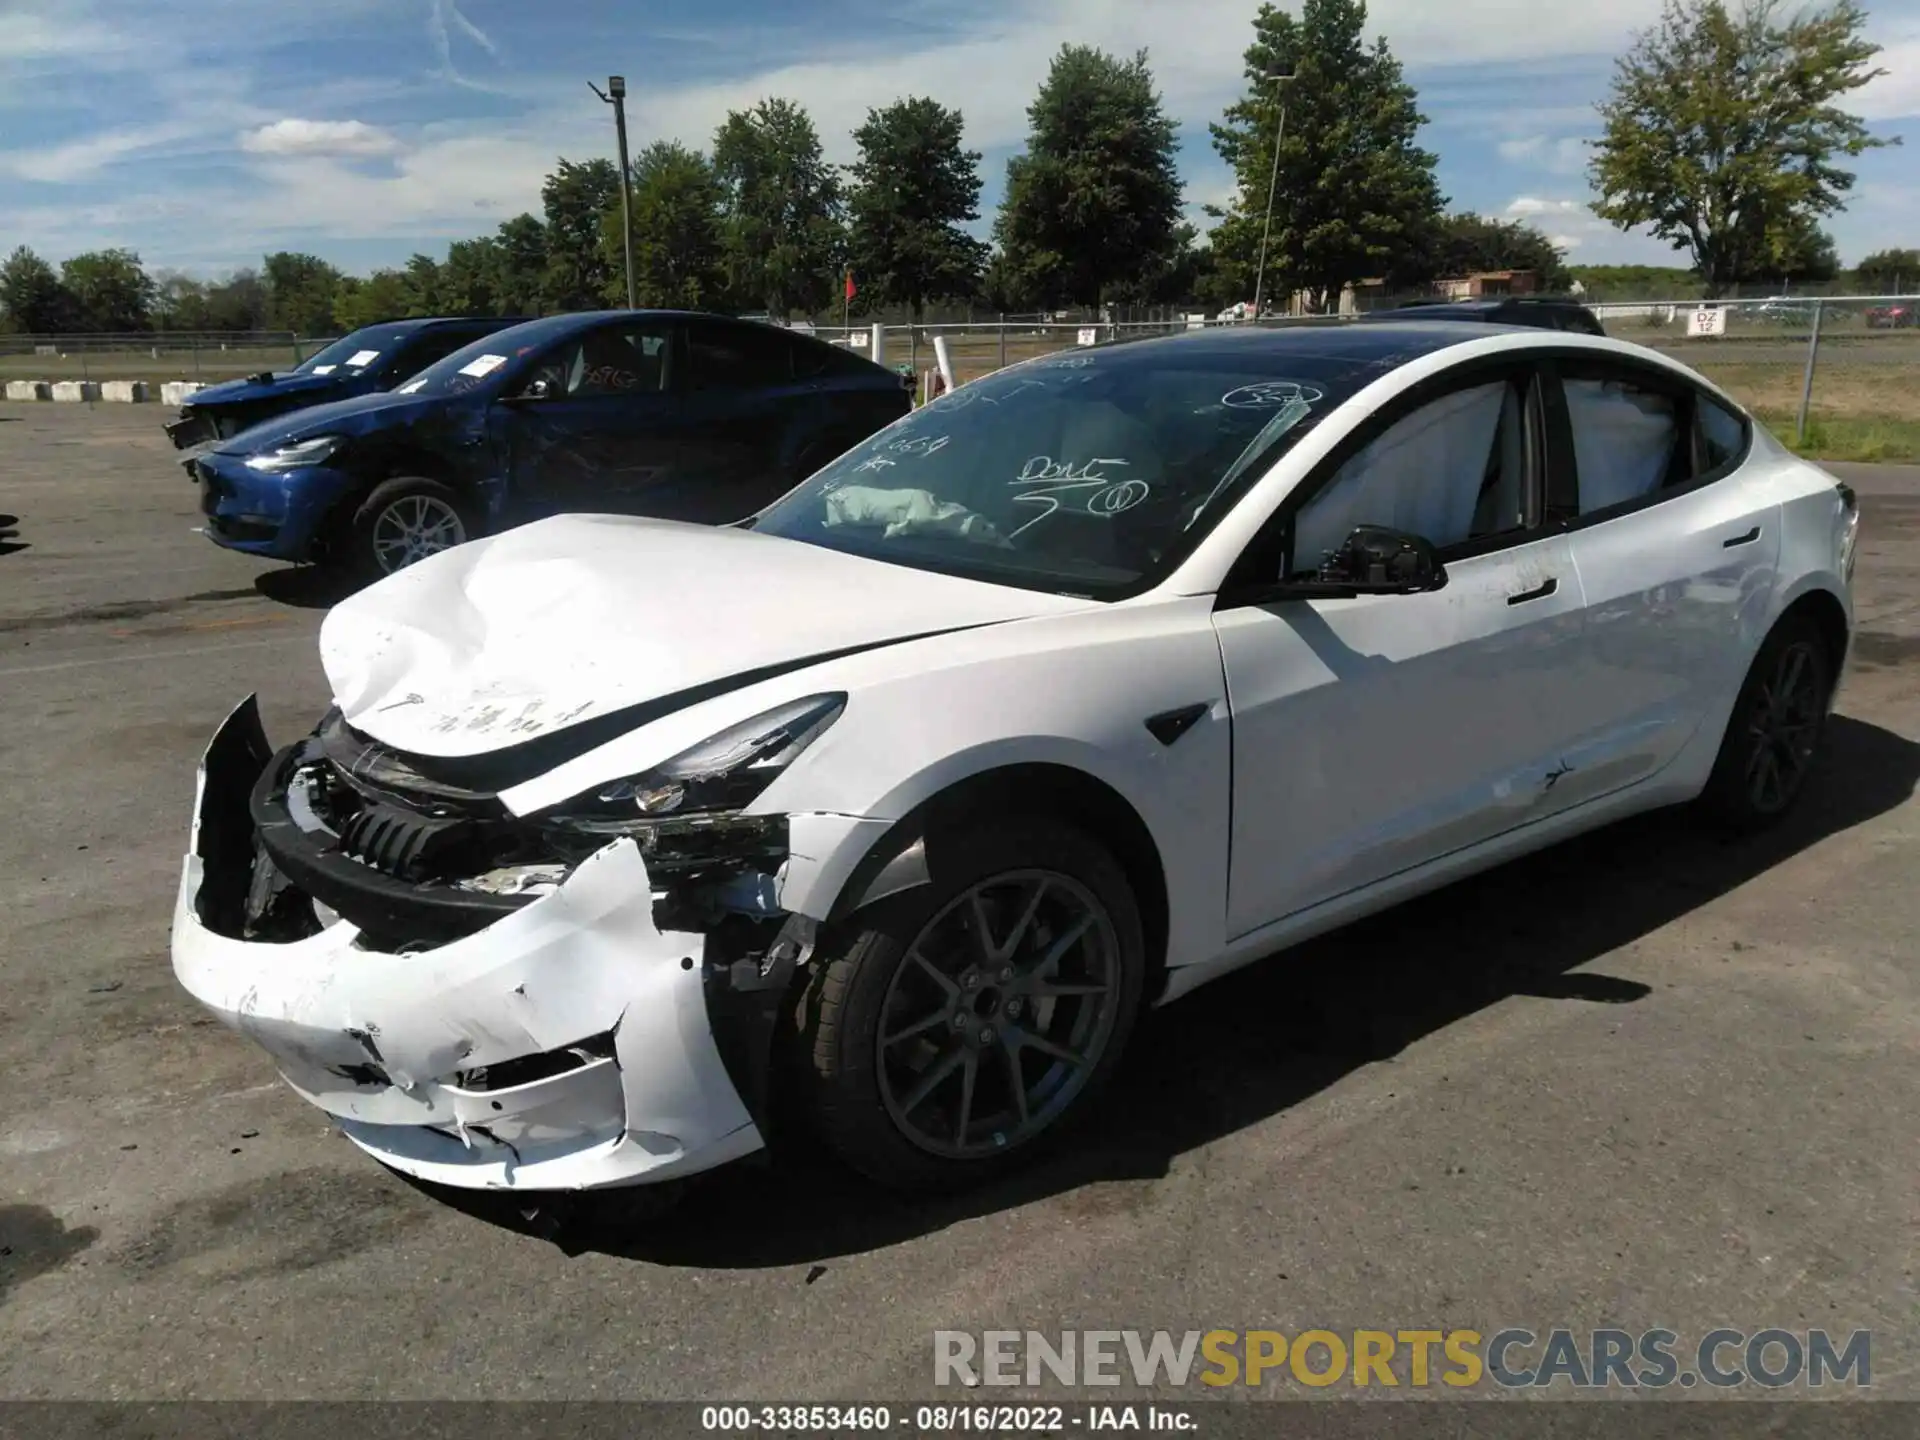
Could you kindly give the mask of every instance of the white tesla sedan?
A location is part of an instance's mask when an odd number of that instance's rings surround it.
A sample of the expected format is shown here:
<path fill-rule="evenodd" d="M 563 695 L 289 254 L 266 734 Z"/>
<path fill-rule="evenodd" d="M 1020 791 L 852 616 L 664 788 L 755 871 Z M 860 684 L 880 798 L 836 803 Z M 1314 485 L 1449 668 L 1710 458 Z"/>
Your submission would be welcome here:
<path fill-rule="evenodd" d="M 1735 827 L 1774 821 L 1801 795 L 1849 647 L 1858 509 L 1848 488 L 1793 456 L 1711 383 L 1651 351 L 1605 339 L 1467 323 L 1391 323 L 1181 334 L 1036 360 L 961 388 L 869 439 L 741 527 L 563 516 L 466 545 L 387 578 L 329 614 L 320 643 L 336 702 L 311 735 L 275 752 L 249 698 L 225 722 L 204 760 L 172 936 L 177 978 L 373 1156 L 413 1176 L 460 1186 L 578 1190 L 678 1178 L 761 1148 L 773 1092 L 799 1096 L 813 1134 L 884 1183 L 947 1187 L 1025 1160 L 1071 1126 L 1116 1067 L 1140 1008 L 1415 893 L 1633 812 L 1687 801 Z"/>

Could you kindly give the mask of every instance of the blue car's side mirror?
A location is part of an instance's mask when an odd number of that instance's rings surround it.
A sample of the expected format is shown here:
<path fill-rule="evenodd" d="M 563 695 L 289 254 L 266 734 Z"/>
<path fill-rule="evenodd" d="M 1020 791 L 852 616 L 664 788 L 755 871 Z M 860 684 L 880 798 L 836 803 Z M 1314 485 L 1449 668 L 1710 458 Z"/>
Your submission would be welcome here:
<path fill-rule="evenodd" d="M 519 402 L 538 402 L 555 398 L 557 391 L 552 381 L 545 378 L 536 378 L 528 383 L 522 390 L 505 398 Z"/>

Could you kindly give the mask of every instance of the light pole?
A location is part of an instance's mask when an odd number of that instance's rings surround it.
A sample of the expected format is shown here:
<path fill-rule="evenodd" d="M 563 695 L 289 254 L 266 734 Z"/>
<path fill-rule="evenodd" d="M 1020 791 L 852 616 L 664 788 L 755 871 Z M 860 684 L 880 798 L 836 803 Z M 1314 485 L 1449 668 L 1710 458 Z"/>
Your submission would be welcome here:
<path fill-rule="evenodd" d="M 632 209 L 630 175 L 624 105 L 626 90 L 624 76 L 609 76 L 607 92 L 603 92 L 589 81 L 589 86 L 600 99 L 614 107 L 618 144 L 619 176 L 621 185 L 623 238 L 627 309 L 637 309 L 633 252 Z"/>
<path fill-rule="evenodd" d="M 1257 268 L 1253 318 L 1256 322 L 1261 318 L 1263 307 L 1264 275 L 1274 202 L 1281 145 L 1285 132 L 1286 110 L 1284 96 L 1280 102 L 1267 201 Z M 1294 78 L 1294 68 L 1289 64 L 1270 72 L 1263 72 L 1261 78 L 1273 82 L 1277 88 Z"/>

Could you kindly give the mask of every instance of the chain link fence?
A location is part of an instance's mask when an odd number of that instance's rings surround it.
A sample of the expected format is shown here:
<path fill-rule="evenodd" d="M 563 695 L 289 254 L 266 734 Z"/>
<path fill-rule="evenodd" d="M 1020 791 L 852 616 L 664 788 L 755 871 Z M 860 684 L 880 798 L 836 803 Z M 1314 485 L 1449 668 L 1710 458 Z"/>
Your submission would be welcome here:
<path fill-rule="evenodd" d="M 120 334 L 0 334 L 0 380 L 91 380 L 200 381 L 209 383 L 267 371 L 291 369 L 335 337 L 300 337 L 289 331 L 250 332 L 156 332 Z"/>
<path fill-rule="evenodd" d="M 1920 296 L 1803 296 L 1712 301 L 1648 300 L 1591 304 L 1610 335 L 1666 352 L 1714 380 L 1755 411 L 1783 439 L 1825 458 L 1920 462 Z M 0 335 L 0 380 L 222 380 L 296 365 L 332 339 L 269 331 L 238 333 L 169 332 L 134 335 Z M 930 394 L 938 371 L 934 340 L 944 341 L 953 382 L 960 385 L 1009 364 L 1096 342 L 1246 323 L 1161 307 L 1139 307 L 1094 320 L 1042 315 L 882 327 L 881 362 L 907 368 Z M 872 325 L 798 327 L 859 352 L 872 354 Z M 1264 320 L 1267 325 L 1352 324 L 1352 317 Z"/>
<path fill-rule="evenodd" d="M 1824 458 L 1920 462 L 1920 296 L 1821 296 L 1741 300 L 1602 303 L 1591 306 L 1610 336 L 1661 351 L 1709 377 L 1750 408 L 1782 439 Z M 938 389 L 935 339 L 944 342 L 953 384 L 963 384 L 1007 365 L 1076 347 L 1142 336 L 1249 323 L 1190 314 L 1135 321 L 1057 321 L 1011 317 L 988 322 L 884 327 L 880 360 L 919 375 L 922 397 Z M 814 328 L 819 337 L 871 355 L 873 327 Z M 1263 319 L 1267 326 L 1347 324 L 1355 317 Z"/>

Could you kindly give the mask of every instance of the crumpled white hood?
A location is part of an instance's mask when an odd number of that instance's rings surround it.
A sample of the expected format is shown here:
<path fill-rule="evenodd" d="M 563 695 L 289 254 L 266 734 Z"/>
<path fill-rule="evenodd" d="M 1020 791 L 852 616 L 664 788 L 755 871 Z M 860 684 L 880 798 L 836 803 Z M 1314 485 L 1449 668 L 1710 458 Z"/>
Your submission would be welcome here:
<path fill-rule="evenodd" d="M 337 703 L 353 727 L 401 751 L 454 758 L 497 750 L 586 719 L 768 666 L 936 631 L 1083 608 L 1088 602 L 913 570 L 746 531 L 611 516 L 561 516 L 461 546 L 388 577 L 332 609 L 320 633 L 322 661 Z"/>

